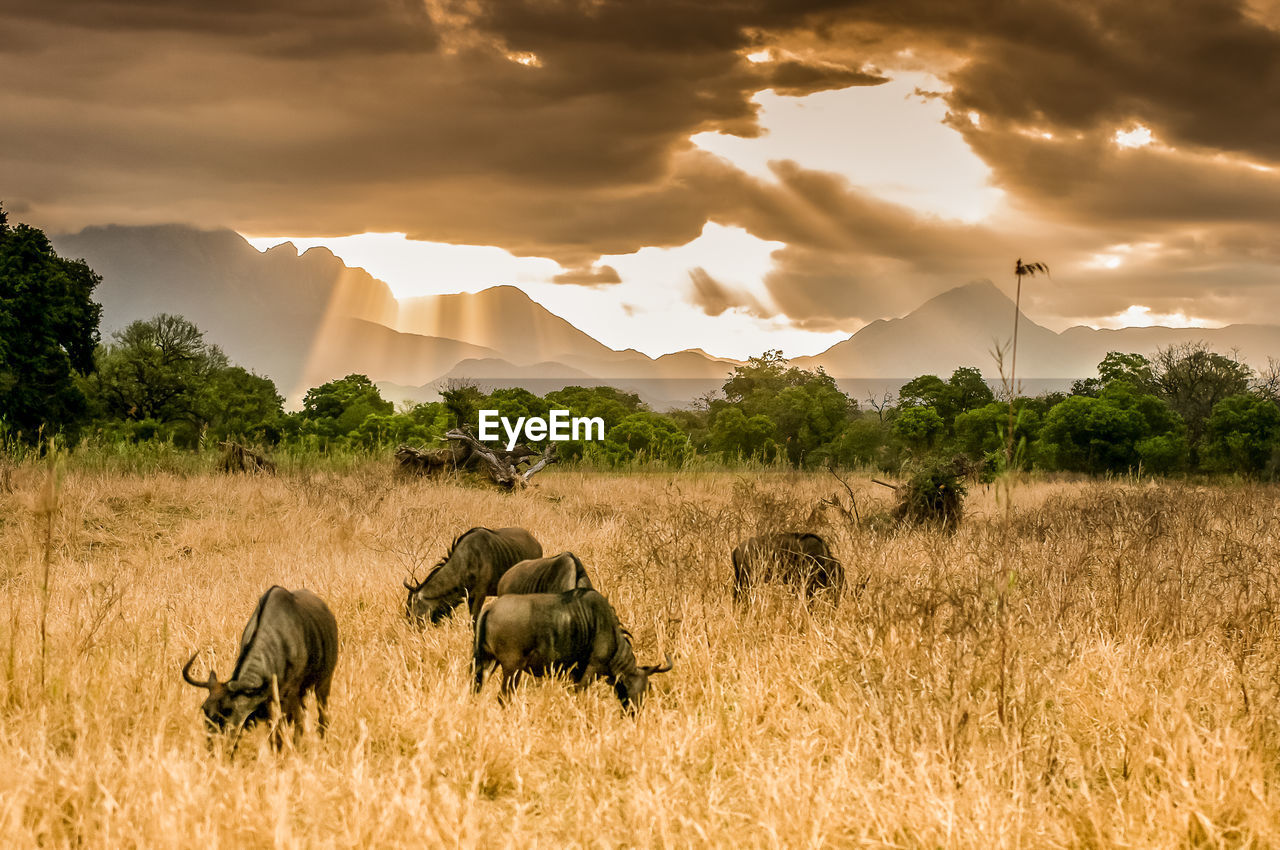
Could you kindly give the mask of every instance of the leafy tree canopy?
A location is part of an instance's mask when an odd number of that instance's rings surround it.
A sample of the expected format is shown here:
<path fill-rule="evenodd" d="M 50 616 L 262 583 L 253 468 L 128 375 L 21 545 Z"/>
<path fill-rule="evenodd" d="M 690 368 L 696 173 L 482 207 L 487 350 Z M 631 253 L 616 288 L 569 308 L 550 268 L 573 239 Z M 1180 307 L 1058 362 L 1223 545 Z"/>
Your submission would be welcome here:
<path fill-rule="evenodd" d="M 1238 394 L 1223 399 L 1215 405 L 1207 421 L 1204 440 L 1204 452 L 1207 465 L 1212 469 L 1252 476 L 1268 471 L 1274 472 L 1277 453 L 1280 449 L 1280 408 L 1273 401 L 1250 394 Z"/>
<path fill-rule="evenodd" d="M 82 261 L 58 257 L 42 230 L 22 224 L 10 226 L 6 215 L 0 207 L 0 417 L 10 429 L 23 433 L 25 440 L 34 441 L 42 426 L 54 430 L 75 427 L 85 414 L 85 399 L 73 376 L 91 373 L 94 367 L 94 350 L 99 338 L 100 305 L 91 300 L 93 291 L 102 279 Z"/>
<path fill-rule="evenodd" d="M 337 437 L 352 433 L 371 414 L 387 415 L 394 413 L 394 405 L 382 398 L 376 386 L 366 375 L 353 374 L 340 379 L 328 382 L 307 392 L 304 398 L 302 416 L 316 433 L 325 437 Z"/>

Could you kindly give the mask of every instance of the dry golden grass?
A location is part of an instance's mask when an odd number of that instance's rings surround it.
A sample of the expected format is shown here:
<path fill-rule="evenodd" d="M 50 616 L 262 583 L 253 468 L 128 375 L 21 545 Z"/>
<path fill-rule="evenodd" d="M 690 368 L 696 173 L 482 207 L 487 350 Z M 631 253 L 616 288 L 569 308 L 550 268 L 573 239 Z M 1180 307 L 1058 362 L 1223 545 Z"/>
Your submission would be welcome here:
<path fill-rule="evenodd" d="M 1275 488 L 1097 483 L 1021 484 L 1009 513 L 990 490 L 972 493 L 965 525 L 954 536 L 869 523 L 853 529 L 828 512 L 825 530 L 861 593 L 807 612 L 783 591 L 761 591 L 746 611 L 729 604 L 729 548 L 742 537 L 775 524 L 799 524 L 835 482 L 820 475 L 698 473 L 617 476 L 548 471 L 536 490 L 515 494 L 393 478 L 385 468 L 267 477 L 67 472 L 53 519 L 43 686 L 40 631 L 47 508 L 44 467 L 20 466 L 0 495 L 0 834 L 4 847 L 845 846 L 1280 846 L 1280 652 L 1274 619 L 1280 588 Z M 527 526 L 550 552 L 573 548 L 634 633 L 642 664 L 674 652 L 676 670 L 658 678 L 639 718 L 627 718 L 603 684 L 577 696 L 558 681 L 527 684 L 505 710 L 495 703 L 495 682 L 478 699 L 468 694 L 469 626 L 465 617 L 421 632 L 404 621 L 402 578 L 433 563 L 457 532 L 475 524 Z M 198 647 L 227 675 L 241 629 L 260 593 L 273 584 L 314 589 L 335 609 L 342 638 L 327 741 L 308 733 L 297 752 L 273 753 L 260 729 L 231 761 L 207 751 L 197 713 L 204 693 L 181 683 L 179 665 Z M 864 516 L 891 495 L 860 479 L 853 484 Z"/>

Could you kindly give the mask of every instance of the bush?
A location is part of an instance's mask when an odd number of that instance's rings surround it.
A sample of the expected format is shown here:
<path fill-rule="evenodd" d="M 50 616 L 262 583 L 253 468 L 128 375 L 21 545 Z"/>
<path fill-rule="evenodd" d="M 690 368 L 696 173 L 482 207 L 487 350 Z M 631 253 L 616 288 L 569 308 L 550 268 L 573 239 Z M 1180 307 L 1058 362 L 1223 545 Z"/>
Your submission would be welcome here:
<path fill-rule="evenodd" d="M 962 520 L 963 500 L 968 491 L 962 479 L 968 465 L 963 457 L 946 459 L 933 457 L 926 459 L 914 467 L 906 483 L 897 488 L 898 501 L 893 511 L 893 519 L 919 524 L 936 524 L 947 530 L 954 530 Z"/>

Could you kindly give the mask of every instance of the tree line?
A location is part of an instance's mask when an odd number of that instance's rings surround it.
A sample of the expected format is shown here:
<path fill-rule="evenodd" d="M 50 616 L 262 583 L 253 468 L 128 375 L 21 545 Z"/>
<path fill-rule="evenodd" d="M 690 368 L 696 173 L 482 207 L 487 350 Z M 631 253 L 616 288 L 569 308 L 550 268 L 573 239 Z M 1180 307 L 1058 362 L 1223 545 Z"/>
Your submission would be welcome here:
<path fill-rule="evenodd" d="M 1274 362 L 1260 374 L 1235 358 L 1193 342 L 1167 347 L 1150 356 L 1112 351 L 1099 363 L 1097 376 L 1077 381 L 1067 392 L 1001 399 L 976 367 L 964 366 L 947 376 L 921 375 L 902 386 L 896 399 L 869 399 L 864 409 L 824 372 L 792 368 L 779 351 L 768 351 L 733 370 L 720 389 L 682 410 L 654 412 L 636 394 L 606 386 L 571 386 L 540 396 L 518 387 L 487 391 L 461 381 L 442 390 L 440 401 L 396 406 L 365 375 L 350 375 L 308 390 L 300 410 L 288 413 L 273 381 L 236 365 L 184 317 L 163 314 L 134 322 L 103 342 L 98 330 L 101 309 L 90 297 L 100 279 L 84 262 L 58 257 L 42 232 L 26 225 L 10 226 L 0 209 L 0 438 L 32 444 L 56 432 L 68 444 L 86 441 L 132 444 L 156 440 L 192 450 L 230 437 L 268 447 L 286 446 L 319 451 L 376 451 L 404 443 L 437 442 L 450 427 L 476 425 L 479 409 L 496 409 L 509 418 L 547 416 L 551 408 L 605 420 L 604 441 L 562 443 L 559 457 L 609 466 L 643 463 L 680 465 L 696 457 L 814 467 L 828 464 L 870 466 L 891 472 L 924 457 L 961 455 L 992 473 L 1009 466 L 1101 474 L 1144 470 L 1157 475 L 1212 471 L 1273 479 L 1280 468 L 1280 371 Z"/>

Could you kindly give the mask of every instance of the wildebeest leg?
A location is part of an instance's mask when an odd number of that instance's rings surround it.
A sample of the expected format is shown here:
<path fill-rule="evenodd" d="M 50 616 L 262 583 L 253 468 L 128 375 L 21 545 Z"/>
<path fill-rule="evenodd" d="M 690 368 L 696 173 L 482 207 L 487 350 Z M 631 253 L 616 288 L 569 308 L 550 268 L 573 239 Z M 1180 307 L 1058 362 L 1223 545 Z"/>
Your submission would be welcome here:
<path fill-rule="evenodd" d="M 292 729 L 292 733 L 294 747 L 296 748 L 300 741 L 304 730 L 304 711 L 302 698 L 300 694 L 297 696 L 291 696 L 289 700 L 288 719 Z"/>
<path fill-rule="evenodd" d="M 472 692 L 477 694 L 481 692 L 486 674 L 492 669 L 495 659 L 484 650 L 478 649 L 473 656 L 473 679 Z"/>
<path fill-rule="evenodd" d="M 474 636 L 472 665 L 473 679 L 472 692 L 478 694 L 482 689 L 485 676 L 491 667 L 491 662 L 496 660 L 486 646 L 487 617 L 484 621 L 477 621 L 474 627 Z"/>
<path fill-rule="evenodd" d="M 317 705 L 318 719 L 318 733 L 321 738 L 325 737 L 328 725 L 327 702 L 329 695 L 331 684 L 331 678 L 318 683 L 314 690 Z"/>
<path fill-rule="evenodd" d="M 733 579 L 732 592 L 733 600 L 735 603 L 739 602 L 744 588 L 745 578 L 744 574 L 745 570 L 736 550 L 732 557 L 733 569 L 734 575 Z"/>
<path fill-rule="evenodd" d="M 468 594 L 468 606 L 470 611 L 473 628 L 475 627 L 486 597 L 479 594 Z"/>
<path fill-rule="evenodd" d="M 507 668 L 504 667 L 502 684 L 499 696 L 499 700 L 500 704 L 505 704 L 514 690 L 514 688 L 518 681 L 520 674 L 519 669 L 508 672 Z"/>

